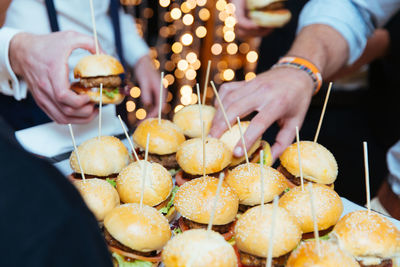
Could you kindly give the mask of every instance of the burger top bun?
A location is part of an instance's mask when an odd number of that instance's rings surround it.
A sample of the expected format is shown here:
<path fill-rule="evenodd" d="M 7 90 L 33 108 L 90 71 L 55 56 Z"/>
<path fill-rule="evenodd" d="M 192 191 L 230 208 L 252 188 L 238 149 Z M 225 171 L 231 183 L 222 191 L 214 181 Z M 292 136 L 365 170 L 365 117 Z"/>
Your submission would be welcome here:
<path fill-rule="evenodd" d="M 195 105 L 189 105 L 184 107 L 176 113 L 174 114 L 173 121 L 176 125 L 181 128 L 185 136 L 192 138 L 201 137 L 202 135 L 202 126 L 200 120 L 199 107 L 196 103 Z M 202 105 L 202 119 L 205 123 L 205 135 L 207 136 L 211 127 L 212 121 L 214 117 L 216 111 L 214 107 L 207 105 Z"/>
<path fill-rule="evenodd" d="M 337 163 L 332 153 L 323 146 L 317 143 L 309 141 L 301 141 L 300 144 L 301 161 L 302 163 L 303 177 L 308 180 L 316 183 L 327 184 L 331 184 L 337 179 L 338 169 Z M 280 157 L 281 165 L 289 172 L 296 177 L 300 177 L 298 158 L 297 143 L 294 143 L 287 148 Z"/>
<path fill-rule="evenodd" d="M 349 252 L 356 257 L 377 257 L 383 259 L 395 258 L 400 256 L 400 232 L 392 222 L 380 215 L 372 211 L 371 211 L 369 215 L 367 210 L 360 211 L 357 211 L 346 214 L 336 225 L 330 235 L 335 240 L 341 248 Z"/>
<path fill-rule="evenodd" d="M 120 172 L 116 181 L 116 187 L 123 203 L 140 203 L 142 184 L 143 170 L 147 167 L 144 186 L 143 203 L 150 206 L 155 206 L 167 199 L 171 192 L 173 187 L 173 182 L 170 173 L 161 165 L 157 163 L 152 163 L 142 160 L 131 163 Z"/>
<path fill-rule="evenodd" d="M 176 156 L 177 161 L 180 167 L 187 173 L 194 175 L 198 175 L 203 173 L 203 143 L 201 138 L 195 138 L 186 141 L 179 147 Z M 206 157 L 205 170 L 207 174 L 219 172 L 229 165 L 231 161 L 232 156 L 232 152 L 228 148 L 223 142 L 217 139 L 209 137 L 205 139 L 205 145 Z"/>
<path fill-rule="evenodd" d="M 98 55 L 89 55 L 82 58 L 77 64 L 74 69 L 74 77 L 77 78 L 93 77 L 104 76 L 118 75 L 124 73 L 124 69 L 121 63 L 115 58 L 109 55 L 100 54 Z"/>
<path fill-rule="evenodd" d="M 209 231 L 202 229 L 193 229 L 184 232 L 171 239 L 164 248 L 162 255 L 163 262 L 166 267 L 178 267 L 182 266 L 203 267 L 213 266 L 226 267 L 237 267 L 237 258 L 233 247 L 219 234 L 213 231 Z"/>
<path fill-rule="evenodd" d="M 267 205 L 253 207 L 242 214 L 236 223 L 235 230 L 235 234 L 236 244 L 239 250 L 260 257 L 266 258 L 268 254 L 268 251 L 270 232 L 272 222 L 273 206 L 272 204 L 265 204 Z M 300 226 L 295 218 L 291 214 L 281 207 L 277 207 L 276 220 L 273 239 L 274 239 L 274 245 L 272 251 L 272 257 L 279 257 L 286 254 L 294 249 L 301 240 L 302 234 Z"/>
<path fill-rule="evenodd" d="M 317 184 L 312 184 L 313 193 L 315 201 L 315 211 L 317 219 L 317 225 L 319 231 L 327 229 L 337 223 L 343 211 L 343 205 L 340 197 L 334 190 L 325 185 Z M 280 198 L 279 202 L 279 206 L 284 208 L 297 218 L 300 223 L 303 233 L 313 232 L 313 219 L 310 201 L 310 194 L 305 184 L 304 192 L 301 188 L 301 186 L 295 187 L 291 189 Z"/>
<path fill-rule="evenodd" d="M 319 256 L 317 249 L 316 240 L 312 240 L 303 243 L 293 252 L 291 254 L 287 262 L 286 267 L 295 267 L 314 266 L 337 267 L 341 266 L 352 267 L 358 267 L 360 266 L 356 260 L 350 255 L 346 252 L 342 250 L 335 244 L 331 242 L 325 241 L 320 240 L 320 250 L 321 254 Z"/>
<path fill-rule="evenodd" d="M 147 137 L 148 133 L 150 134 L 149 145 L 149 153 L 161 155 L 165 155 L 175 153 L 177 150 L 179 145 L 185 141 L 185 138 L 181 129 L 171 121 L 162 119 L 160 125 L 157 118 L 151 118 L 142 121 L 136 129 L 133 135 L 133 140 L 137 146 L 144 150 L 146 146 Z"/>
<path fill-rule="evenodd" d="M 112 209 L 120 204 L 119 196 L 116 190 L 110 183 L 106 181 L 101 179 L 93 178 L 94 179 L 78 180 L 74 180 L 74 184 L 76 188 L 77 188 L 89 209 L 93 212 L 95 216 L 98 221 L 103 221 L 106 214 L 112 210 Z"/>
<path fill-rule="evenodd" d="M 238 124 L 235 124 L 235 125 L 231 127 L 231 130 L 227 130 L 220 138 L 221 141 L 225 143 L 232 153 L 235 147 L 241 139 L 240 130 Z M 250 157 L 257 149 L 260 145 L 261 141 L 260 137 L 247 152 L 248 156 Z M 233 157 L 230 166 L 235 166 L 245 161 L 245 156 L 244 156 L 240 158 Z M 240 123 L 243 131 L 243 135 L 250 123 L 249 121 L 244 121 Z"/>
<path fill-rule="evenodd" d="M 104 177 L 113 174 L 119 173 L 129 162 L 129 154 L 127 149 L 124 145 L 118 138 L 111 136 L 101 136 L 99 140 L 97 136 L 84 142 L 77 147 L 83 171 L 86 174 Z M 77 173 L 81 173 L 75 151 L 72 151 L 70 158 L 70 165 L 73 171 Z"/>
<path fill-rule="evenodd" d="M 233 189 L 239 197 L 239 203 L 252 206 L 261 204 L 261 199 L 260 164 L 256 163 L 250 163 L 248 166 L 246 163 L 238 166 L 229 172 L 226 178 L 226 181 Z M 275 195 L 279 195 L 287 188 L 286 179 L 279 171 L 265 165 L 263 169 L 264 185 L 264 203 L 272 201 Z"/>
<path fill-rule="evenodd" d="M 213 177 L 207 177 L 197 178 L 185 183 L 180 187 L 175 196 L 174 203 L 177 210 L 183 217 L 196 222 L 204 224 L 208 224 L 214 207 L 214 201 L 218 185 L 218 179 Z M 213 225 L 222 225 L 230 223 L 235 219 L 238 209 L 239 201 L 237 196 L 231 188 L 223 181 L 221 188 L 220 195 L 219 194 Z"/>
<path fill-rule="evenodd" d="M 124 204 L 117 207 L 107 214 L 104 221 L 104 225 L 107 230 L 112 236 L 114 238 L 124 245 L 134 250 L 142 252 L 147 252 L 157 250 L 161 250 L 170 238 L 171 234 L 170 228 L 167 220 L 159 211 L 152 207 L 145 205 L 141 208 L 139 204 L 135 203 L 130 204 Z"/>
<path fill-rule="evenodd" d="M 263 8 L 271 4 L 278 2 L 284 2 L 281 0 L 247 0 L 247 8 L 250 10 L 256 9 Z"/>

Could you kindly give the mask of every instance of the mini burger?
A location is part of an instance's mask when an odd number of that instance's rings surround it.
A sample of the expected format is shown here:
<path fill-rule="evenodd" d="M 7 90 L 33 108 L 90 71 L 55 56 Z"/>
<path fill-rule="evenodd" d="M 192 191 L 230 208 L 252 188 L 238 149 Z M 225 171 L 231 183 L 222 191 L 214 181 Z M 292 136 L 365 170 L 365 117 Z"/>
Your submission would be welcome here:
<path fill-rule="evenodd" d="M 105 238 L 114 259 L 118 266 L 158 266 L 161 261 L 161 250 L 171 237 L 171 231 L 167 220 L 155 209 L 145 205 L 141 208 L 139 204 L 134 203 L 132 204 L 124 204 L 115 208 L 107 214 L 104 220 L 104 232 Z"/>
<path fill-rule="evenodd" d="M 226 181 L 231 188 L 235 191 L 239 198 L 239 210 L 243 212 L 252 207 L 261 203 L 261 199 L 260 164 L 254 163 L 250 163 L 249 165 L 245 164 L 240 165 L 229 171 L 225 181 Z M 281 173 L 271 167 L 264 166 L 263 173 L 264 183 L 264 203 L 271 202 L 275 196 L 282 194 L 287 187 L 286 179 Z"/>
<path fill-rule="evenodd" d="M 264 149 L 264 164 L 268 166 L 272 166 L 272 158 L 270 146 L 266 141 L 261 140 L 261 136 L 247 152 L 250 161 L 255 163 L 260 162 L 260 151 Z M 226 131 L 219 139 L 226 144 L 229 149 L 233 152 L 236 145 L 240 142 L 241 145 L 241 137 L 240 130 L 238 124 L 236 124 L 230 128 L 232 129 Z M 233 157 L 230 166 L 236 166 L 245 161 L 245 156 L 239 158 Z M 250 125 L 250 121 L 241 121 L 241 127 L 244 133 L 249 125 Z"/>
<path fill-rule="evenodd" d="M 190 229 L 195 229 L 199 228 L 206 229 L 209 222 L 214 205 L 214 201 L 218 185 L 218 179 L 216 178 L 205 176 L 207 177 L 197 178 L 183 184 L 179 189 L 175 196 L 174 204 L 177 210 L 182 216 L 179 220 L 179 227 L 183 232 Z M 223 182 L 219 196 L 212 228 L 215 231 L 223 235 L 226 240 L 230 240 L 233 235 L 234 221 L 238 212 L 239 199 L 232 189 L 224 182 Z"/>
<path fill-rule="evenodd" d="M 335 244 L 331 242 L 321 240 L 319 243 L 320 245 L 320 256 L 318 253 L 316 240 L 311 240 L 302 243 L 297 249 L 292 252 L 287 262 L 286 267 L 322 266 L 331 267 L 359 267 L 359 265 L 355 259 L 348 253 L 342 250 Z"/>
<path fill-rule="evenodd" d="M 143 160 L 131 163 L 120 172 L 116 180 L 116 187 L 121 199 L 122 203 L 140 203 L 142 186 L 142 179 L 144 171 L 147 167 L 144 185 L 143 202 L 146 205 L 154 207 L 165 215 L 170 222 L 176 213 L 173 204 L 173 182 L 170 173 L 164 167 L 157 163 L 151 163 Z"/>
<path fill-rule="evenodd" d="M 291 12 L 287 9 L 285 9 L 284 4 L 284 0 L 247 0 L 247 7 L 249 11 L 249 16 L 254 22 L 260 26 L 264 27 L 279 28 L 284 26 L 290 21 L 291 17 Z"/>
<path fill-rule="evenodd" d="M 269 246 L 270 232 L 272 221 L 273 207 L 271 203 L 266 205 L 253 207 L 240 216 L 235 227 L 235 235 L 236 245 L 240 255 L 240 261 L 243 266 L 266 266 L 266 259 L 268 255 Z M 283 208 L 278 207 L 276 215 L 276 221 L 274 231 L 274 239 L 272 253 L 272 267 L 284 267 L 290 253 L 300 242 L 302 233 L 300 226 L 295 218 Z"/>
<path fill-rule="evenodd" d="M 330 235 L 332 240 L 337 243 L 339 247 L 353 255 L 362 267 L 390 267 L 395 266 L 395 259 L 400 257 L 400 232 L 392 222 L 375 212 L 371 211 L 369 214 L 367 210 L 363 210 L 346 214 L 336 225 Z"/>
<path fill-rule="evenodd" d="M 82 58 L 74 68 L 74 75 L 79 81 L 71 84 L 71 89 L 79 94 L 86 94 L 90 96 L 92 102 L 99 103 L 100 101 L 100 84 L 103 84 L 102 103 L 105 104 L 118 104 L 122 102 L 124 98 L 124 95 L 120 93 L 121 81 L 119 75 L 124 73 L 124 69 L 121 63 L 115 58 L 111 56 L 103 54 L 97 55 L 90 55 Z"/>
<path fill-rule="evenodd" d="M 84 142 L 80 145 L 77 148 L 85 178 L 116 178 L 118 174 L 129 162 L 129 152 L 122 142 L 118 138 L 111 136 L 101 136 L 100 139 L 97 137 L 92 138 Z M 72 178 L 81 179 L 81 172 L 76 155 L 75 151 L 72 151 L 70 158 L 70 165 L 73 171 Z"/>
<path fill-rule="evenodd" d="M 186 141 L 180 145 L 176 154 L 176 159 L 182 170 L 175 175 L 176 182 L 179 186 L 186 182 L 203 174 L 203 143 L 201 138 L 195 138 Z M 207 137 L 205 140 L 206 159 L 205 164 L 205 173 L 210 176 L 217 176 L 231 163 L 232 154 L 228 147 L 223 142 L 218 139 Z"/>
<path fill-rule="evenodd" d="M 155 162 L 160 164 L 169 170 L 179 168 L 176 159 L 176 153 L 178 148 L 185 140 L 184 134 L 180 128 L 171 121 L 162 119 L 160 124 L 156 118 L 151 118 L 142 121 L 136 129 L 132 137 L 137 148 L 136 150 L 140 158 L 144 159 L 147 137 L 150 133 L 149 146 L 149 151 L 148 160 L 151 162 Z"/>
<path fill-rule="evenodd" d="M 333 187 L 333 184 L 337 177 L 338 173 L 338 168 L 337 163 L 332 153 L 320 144 L 309 141 L 300 141 L 300 150 L 303 174 L 304 182 L 309 182 L 328 185 Z M 301 185 L 298 156 L 297 143 L 294 143 L 285 150 L 280 157 L 280 165 L 278 169 L 288 180 L 290 187 L 298 186 Z"/>
<path fill-rule="evenodd" d="M 237 267 L 237 258 L 233 247 L 219 234 L 213 231 L 209 231 L 202 229 L 194 229 L 183 232 L 171 239 L 164 248 L 162 255 L 163 264 L 167 267 L 179 267 L 183 266 L 202 267 L 216 266 L 223 267 Z"/>
<path fill-rule="evenodd" d="M 190 138 L 196 138 L 202 136 L 202 127 L 200 119 L 199 107 L 196 103 L 196 105 L 189 105 L 184 107 L 180 110 L 174 114 L 173 121 L 176 125 L 182 129 L 184 135 Z M 207 136 L 210 130 L 213 119 L 216 111 L 214 107 L 207 105 L 202 105 L 202 119 L 205 123 L 205 135 Z"/>
<path fill-rule="evenodd" d="M 315 212 L 317 220 L 317 225 L 320 237 L 325 236 L 330 232 L 339 219 L 343 211 L 343 205 L 340 197 L 334 190 L 325 185 L 317 184 L 312 184 L 312 188 L 314 197 L 317 201 L 315 201 Z M 314 225 L 309 192 L 305 186 L 304 192 L 300 186 L 299 186 L 291 189 L 282 196 L 279 201 L 279 206 L 286 209 L 290 213 L 299 221 L 303 234 L 303 239 L 307 239 L 314 238 Z"/>

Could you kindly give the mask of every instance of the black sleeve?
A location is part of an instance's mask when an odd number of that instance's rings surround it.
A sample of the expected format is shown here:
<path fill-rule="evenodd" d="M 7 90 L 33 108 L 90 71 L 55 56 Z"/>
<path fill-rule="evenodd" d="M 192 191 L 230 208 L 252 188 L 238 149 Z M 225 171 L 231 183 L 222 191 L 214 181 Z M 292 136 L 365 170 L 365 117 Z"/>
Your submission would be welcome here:
<path fill-rule="evenodd" d="M 389 22 L 385 25 L 385 29 L 387 29 L 389 33 L 390 39 L 390 50 L 387 58 L 391 58 L 391 60 L 398 62 L 400 59 L 400 12 L 399 12 L 394 16 L 393 16 Z"/>

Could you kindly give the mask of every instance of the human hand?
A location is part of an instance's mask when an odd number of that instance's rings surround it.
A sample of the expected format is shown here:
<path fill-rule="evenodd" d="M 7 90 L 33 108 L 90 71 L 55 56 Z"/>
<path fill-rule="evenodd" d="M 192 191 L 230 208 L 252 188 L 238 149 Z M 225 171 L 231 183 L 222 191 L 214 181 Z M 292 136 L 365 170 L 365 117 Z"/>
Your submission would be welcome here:
<path fill-rule="evenodd" d="M 276 121 L 280 125 L 280 130 L 272 147 L 272 155 L 274 160 L 283 152 L 286 147 L 290 145 L 295 136 L 295 126 L 301 127 L 313 94 L 313 83 L 310 77 L 304 71 L 288 68 L 276 68 L 263 73 L 259 75 L 254 79 L 250 81 L 233 82 L 222 85 L 220 89 L 219 94 L 231 125 L 235 123 L 237 117 L 244 117 L 255 111 L 259 112 L 252 120 L 244 134 L 246 145 L 246 149 L 250 149 L 254 142 Z M 224 120 L 221 109 L 216 102 L 217 110 L 213 122 L 210 134 L 215 137 L 220 137 L 228 128 Z M 234 150 L 234 157 L 240 157 L 244 155 L 240 140 Z"/>
<path fill-rule="evenodd" d="M 10 43 L 9 54 L 11 66 L 14 72 L 24 79 L 37 104 L 41 107 L 46 114 L 56 122 L 61 124 L 74 123 L 79 123 L 81 124 L 89 122 L 97 113 L 93 103 L 90 103 L 90 98 L 86 95 L 78 95 L 70 89 L 68 59 L 73 49 L 82 48 L 94 53 L 95 49 L 94 41 L 92 37 L 72 31 L 64 31 L 43 35 L 36 35 L 28 33 L 20 33 L 14 36 Z"/>
<path fill-rule="evenodd" d="M 160 82 L 161 80 L 160 75 L 154 68 L 150 57 L 146 55 L 139 59 L 134 68 L 135 72 L 135 76 L 138 81 L 139 85 L 141 89 L 141 100 L 147 112 L 147 116 L 148 118 L 157 116 L 159 107 L 160 87 Z M 166 97 L 167 91 L 164 87 L 163 92 L 163 99 L 162 103 L 164 105 Z"/>
<path fill-rule="evenodd" d="M 239 37 L 243 39 L 250 37 L 256 37 L 265 36 L 272 32 L 273 28 L 268 28 L 259 26 L 249 18 L 248 18 L 247 14 L 248 12 L 247 7 L 246 0 L 231 0 L 231 4 L 232 3 L 235 5 L 236 9 L 235 13 L 237 21 L 237 23 L 235 26 L 235 30 L 238 36 Z"/>

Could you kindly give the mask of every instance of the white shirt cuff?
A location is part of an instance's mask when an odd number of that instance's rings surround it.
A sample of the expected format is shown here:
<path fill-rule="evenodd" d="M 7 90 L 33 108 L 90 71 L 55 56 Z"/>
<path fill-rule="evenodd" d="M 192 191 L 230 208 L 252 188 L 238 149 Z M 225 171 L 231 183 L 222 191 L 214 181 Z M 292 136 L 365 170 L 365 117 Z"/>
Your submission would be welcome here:
<path fill-rule="evenodd" d="M 0 28 L 0 88 L 0 92 L 6 95 L 13 96 L 16 100 L 20 100 L 26 97 L 27 93 L 27 89 L 26 86 L 20 86 L 18 79 L 11 67 L 9 56 L 9 48 L 11 39 L 18 33 L 22 31 L 17 29 L 6 27 Z"/>

